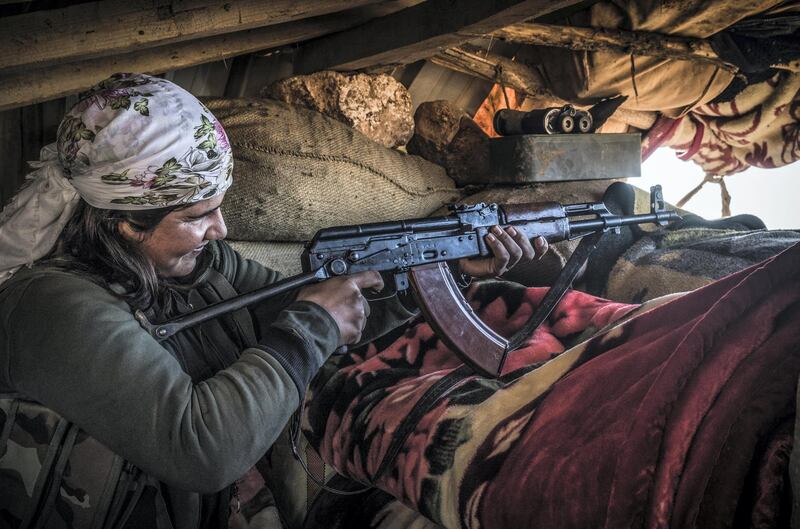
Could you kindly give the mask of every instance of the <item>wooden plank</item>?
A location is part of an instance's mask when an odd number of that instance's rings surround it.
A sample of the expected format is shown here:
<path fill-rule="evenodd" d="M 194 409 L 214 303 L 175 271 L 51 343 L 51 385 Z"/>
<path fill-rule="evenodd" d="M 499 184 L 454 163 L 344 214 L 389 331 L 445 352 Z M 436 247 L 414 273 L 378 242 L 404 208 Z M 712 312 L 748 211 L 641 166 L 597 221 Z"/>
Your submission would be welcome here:
<path fill-rule="evenodd" d="M 148 0 L 108 0 L 81 4 L 61 9 L 40 11 L 0 18 L 0 71 L 9 72 L 77 60 L 108 56 L 206 37 L 283 23 L 341 11 L 379 0 L 272 0 L 266 3 L 261 0 L 187 0 L 167 2 Z"/>
<path fill-rule="evenodd" d="M 222 60 L 239 55 L 282 46 L 349 28 L 369 19 L 373 12 L 369 7 L 283 24 L 239 32 L 140 51 L 107 58 L 75 62 L 0 76 L 0 111 L 79 92 L 117 72 L 134 72 L 156 74 L 214 61 Z M 396 8 L 396 3 L 388 2 L 386 9 Z"/>
<path fill-rule="evenodd" d="M 516 90 L 528 96 L 548 101 L 554 106 L 560 106 L 565 102 L 551 93 L 545 81 L 537 71 L 525 65 L 495 54 L 489 53 L 470 45 L 464 45 L 459 48 L 446 49 L 432 57 L 431 61 L 442 66 L 466 73 Z"/>
<path fill-rule="evenodd" d="M 236 58 L 227 61 L 216 61 L 169 72 L 163 77 L 177 84 L 196 96 L 205 97 L 223 93 L 228 80 L 228 64 Z"/>
<path fill-rule="evenodd" d="M 593 51 L 607 49 L 620 50 L 627 53 L 673 59 L 706 62 L 735 73 L 738 68 L 721 60 L 707 40 L 674 36 L 642 31 L 628 31 L 599 28 L 588 28 L 530 23 L 519 23 L 491 32 L 492 36 L 513 42 L 532 45 L 560 47 L 575 50 Z M 476 34 L 466 31 L 461 34 L 466 37 L 475 38 Z"/>
<path fill-rule="evenodd" d="M 310 42 L 301 48 L 296 65 L 297 73 L 310 73 L 326 69 L 355 70 L 377 66 L 406 64 L 432 56 L 440 49 L 457 46 L 469 39 L 459 35 L 459 30 L 477 34 L 485 34 L 506 26 L 553 11 L 572 4 L 578 0 L 430 0 L 394 14 L 373 20 L 356 28 Z"/>
<path fill-rule="evenodd" d="M 22 121 L 21 132 L 21 147 L 20 152 L 24 173 L 31 171 L 26 162 L 33 160 L 39 160 L 40 149 L 45 145 L 45 134 L 43 128 L 43 110 L 44 104 L 38 104 L 21 108 L 21 117 Z"/>

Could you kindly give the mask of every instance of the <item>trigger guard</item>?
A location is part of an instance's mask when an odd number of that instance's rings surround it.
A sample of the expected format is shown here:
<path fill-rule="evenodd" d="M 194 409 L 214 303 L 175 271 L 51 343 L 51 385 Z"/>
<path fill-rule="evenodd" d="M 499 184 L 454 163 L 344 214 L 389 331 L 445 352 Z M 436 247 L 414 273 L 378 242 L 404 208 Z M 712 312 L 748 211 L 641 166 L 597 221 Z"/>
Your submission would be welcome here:
<path fill-rule="evenodd" d="M 369 301 L 379 301 L 391 298 L 397 294 L 397 290 L 395 286 L 394 274 L 384 272 L 380 272 L 384 283 L 384 288 L 378 291 L 371 289 L 363 290 L 363 296 Z"/>

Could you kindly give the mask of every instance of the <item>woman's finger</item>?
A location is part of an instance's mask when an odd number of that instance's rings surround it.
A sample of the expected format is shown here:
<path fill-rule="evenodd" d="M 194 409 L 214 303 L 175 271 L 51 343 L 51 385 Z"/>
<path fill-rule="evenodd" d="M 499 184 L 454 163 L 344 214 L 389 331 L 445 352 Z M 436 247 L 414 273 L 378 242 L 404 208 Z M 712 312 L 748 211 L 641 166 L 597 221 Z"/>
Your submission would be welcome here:
<path fill-rule="evenodd" d="M 536 256 L 537 259 L 541 259 L 545 255 L 549 249 L 549 245 L 546 239 L 542 236 L 539 236 L 534 239 L 534 244 Z"/>
<path fill-rule="evenodd" d="M 522 254 L 520 259 L 524 259 L 526 261 L 530 261 L 534 259 L 536 255 L 536 253 L 529 239 L 521 232 L 520 232 L 510 225 L 506 230 L 506 231 L 516 243 L 521 250 Z"/>
<path fill-rule="evenodd" d="M 509 260 L 506 264 L 506 269 L 512 269 L 519 261 L 523 257 L 523 252 L 518 244 L 507 231 L 507 229 L 503 229 L 498 226 L 494 226 L 492 229 L 492 233 L 497 237 L 499 242 L 502 244 L 509 256 Z"/>
<path fill-rule="evenodd" d="M 495 230 L 501 232 L 504 237 L 510 239 L 510 237 L 502 230 L 498 227 L 492 227 L 492 233 L 487 234 L 485 239 L 493 254 L 493 258 L 491 261 L 492 272 L 496 275 L 501 275 L 507 270 L 511 257 L 509 252 L 504 244 L 500 241 L 499 237 L 494 234 Z"/>
<path fill-rule="evenodd" d="M 382 276 L 377 271 L 366 271 L 354 274 L 350 276 L 356 284 L 360 290 L 369 289 L 373 289 L 380 292 L 384 287 L 384 282 Z"/>

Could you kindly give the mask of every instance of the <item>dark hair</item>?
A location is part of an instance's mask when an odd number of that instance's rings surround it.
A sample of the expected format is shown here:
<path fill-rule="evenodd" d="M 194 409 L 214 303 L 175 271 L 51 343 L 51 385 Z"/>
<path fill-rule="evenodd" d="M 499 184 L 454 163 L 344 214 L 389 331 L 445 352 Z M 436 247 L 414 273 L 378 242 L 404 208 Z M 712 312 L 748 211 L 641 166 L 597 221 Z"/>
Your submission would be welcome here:
<path fill-rule="evenodd" d="M 61 234 L 55 253 L 72 257 L 68 262 L 68 266 L 84 271 L 108 284 L 117 283 L 123 286 L 127 292 L 121 294 L 132 307 L 143 309 L 150 307 L 158 298 L 160 282 L 155 269 L 136 243 L 123 236 L 119 230 L 120 222 L 127 222 L 133 229 L 142 233 L 151 232 L 170 212 L 188 207 L 184 205 L 146 210 L 127 211 L 111 210 L 96 208 L 81 200 L 76 210 Z"/>

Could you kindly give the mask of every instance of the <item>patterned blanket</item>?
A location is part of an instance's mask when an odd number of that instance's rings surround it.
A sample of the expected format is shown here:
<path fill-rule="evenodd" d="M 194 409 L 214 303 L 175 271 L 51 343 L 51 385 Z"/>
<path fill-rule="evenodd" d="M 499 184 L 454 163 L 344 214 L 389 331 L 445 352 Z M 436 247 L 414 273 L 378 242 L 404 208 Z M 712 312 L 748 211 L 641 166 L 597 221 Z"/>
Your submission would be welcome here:
<path fill-rule="evenodd" d="M 674 230 L 663 230 L 642 238 L 629 248 L 615 263 L 607 281 L 603 295 L 612 299 L 633 302 L 641 302 L 670 293 L 695 289 L 759 262 L 800 241 L 800 231 L 784 230 L 737 230 L 696 225 Z"/>
<path fill-rule="evenodd" d="M 800 230 L 766 230 L 756 217 L 744 215 L 711 221 L 692 215 L 686 215 L 683 220 L 668 227 L 649 232 L 640 231 L 627 237 L 604 236 L 601 247 L 590 257 L 584 280 L 575 288 L 621 302 L 638 303 L 672 293 L 693 290 L 760 262 L 800 242 Z"/>
<path fill-rule="evenodd" d="M 751 215 L 742 215 L 714 220 L 706 220 L 696 215 L 684 213 L 682 220 L 661 228 L 645 230 L 637 226 L 623 227 L 619 234 L 607 233 L 596 250 L 590 255 L 584 276 L 575 285 L 576 289 L 620 302 L 639 303 L 668 294 L 693 290 L 760 262 L 800 242 L 800 230 L 767 230 L 761 220 Z M 609 187 L 603 199 L 614 213 L 624 215 L 645 212 L 650 203 L 641 201 L 646 196 L 627 184 L 616 183 Z"/>
<path fill-rule="evenodd" d="M 571 291 L 526 346 L 512 354 L 502 378 L 494 381 L 466 372 L 425 323 L 409 327 L 403 335 L 341 358 L 337 366 L 330 365 L 315 379 L 305 405 L 304 430 L 312 446 L 344 476 L 375 485 L 426 517 L 447 528 L 590 527 L 730 527 L 735 521 L 759 527 L 785 526 L 788 514 L 786 468 L 792 441 L 795 390 L 800 363 L 800 244 L 776 256 L 676 299 L 652 301 L 641 306 L 618 303 Z M 545 290 L 490 283 L 472 287 L 469 299 L 482 318 L 504 336 L 514 332 L 537 305 Z M 449 376 L 450 389 L 428 403 L 422 416 L 410 425 L 408 418 L 432 386 Z M 324 513 L 324 500 L 309 519 L 335 521 L 334 511 Z M 410 433 L 392 458 L 397 430 L 410 426 Z"/>
<path fill-rule="evenodd" d="M 695 161 L 709 175 L 722 176 L 740 172 L 750 167 L 775 168 L 792 163 L 800 159 L 800 73 L 782 71 L 766 81 L 751 85 L 728 101 L 709 103 L 695 108 L 684 116 L 674 119 L 663 117 L 649 130 L 642 143 L 642 160 L 646 159 L 659 146 L 668 146 L 681 152 L 678 158 Z"/>

